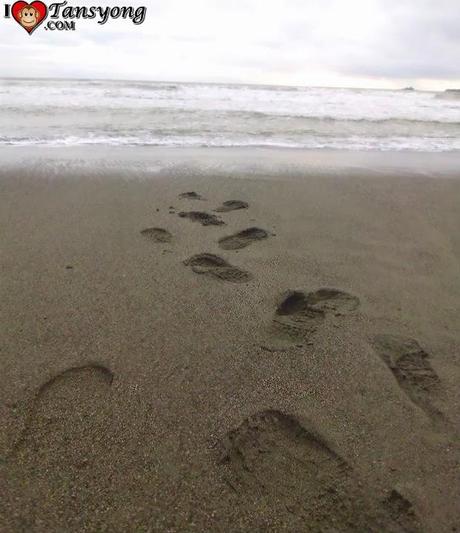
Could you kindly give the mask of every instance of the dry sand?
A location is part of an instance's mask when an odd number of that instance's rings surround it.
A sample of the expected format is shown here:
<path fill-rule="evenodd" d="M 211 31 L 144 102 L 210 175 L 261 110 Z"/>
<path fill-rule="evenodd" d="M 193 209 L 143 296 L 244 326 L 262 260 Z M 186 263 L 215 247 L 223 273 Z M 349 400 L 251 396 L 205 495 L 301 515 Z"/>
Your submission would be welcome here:
<path fill-rule="evenodd" d="M 295 175 L 263 177 L 243 171 L 210 173 L 144 166 L 120 170 L 116 163 L 101 172 L 84 160 L 7 166 L 0 171 L 1 314 L 0 347 L 1 353 L 0 530 L 7 532 L 139 531 L 442 532 L 459 531 L 460 471 L 460 181 L 453 176 L 425 177 L 424 172 L 329 170 L 314 164 Z M 247 202 L 236 209 L 217 209 L 232 200 Z"/>

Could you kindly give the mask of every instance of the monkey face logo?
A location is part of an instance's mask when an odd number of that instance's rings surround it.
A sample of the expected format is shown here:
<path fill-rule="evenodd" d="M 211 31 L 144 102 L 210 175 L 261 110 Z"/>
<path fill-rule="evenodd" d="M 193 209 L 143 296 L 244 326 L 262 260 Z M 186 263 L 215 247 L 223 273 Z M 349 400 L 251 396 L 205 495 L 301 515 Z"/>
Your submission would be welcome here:
<path fill-rule="evenodd" d="M 16 1 L 11 8 L 14 19 L 30 34 L 44 21 L 47 15 L 47 6 L 42 2 L 37 0 L 30 3 L 30 4 L 24 1 Z"/>

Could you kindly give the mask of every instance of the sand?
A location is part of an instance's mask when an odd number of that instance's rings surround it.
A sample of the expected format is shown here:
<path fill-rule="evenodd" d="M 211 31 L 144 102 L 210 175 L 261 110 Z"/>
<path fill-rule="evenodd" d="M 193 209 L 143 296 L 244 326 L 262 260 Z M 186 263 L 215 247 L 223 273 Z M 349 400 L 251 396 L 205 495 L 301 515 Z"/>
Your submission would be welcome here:
<path fill-rule="evenodd" d="M 320 154 L 305 162 L 294 152 L 271 153 L 261 164 L 260 154 L 214 153 L 210 160 L 198 153 L 172 167 L 178 152 L 128 155 L 114 151 L 109 163 L 97 163 L 94 152 L 54 154 L 24 162 L 12 151 L 5 152 L 0 176 L 1 312 L 0 345 L 1 354 L 0 531 L 174 531 L 451 532 L 460 530 L 460 424 L 460 173 L 451 160 L 444 168 L 415 155 L 406 165 L 339 163 L 352 156 Z M 221 223 L 202 224 L 209 216 L 178 216 L 191 212 L 212 215 Z M 285 166 L 291 156 L 296 168 Z"/>

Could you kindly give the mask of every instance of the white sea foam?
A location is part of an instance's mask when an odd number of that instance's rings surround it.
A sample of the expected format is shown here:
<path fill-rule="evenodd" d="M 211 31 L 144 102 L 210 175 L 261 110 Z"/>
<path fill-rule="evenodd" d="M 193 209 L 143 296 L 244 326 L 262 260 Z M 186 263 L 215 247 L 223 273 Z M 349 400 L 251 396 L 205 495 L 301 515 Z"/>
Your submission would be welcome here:
<path fill-rule="evenodd" d="M 455 98 L 440 98 L 438 93 L 411 91 L 278 87 L 261 86 L 108 81 L 28 80 L 0 80 L 0 145 L 38 145 L 59 146 L 95 144 L 107 145 L 208 146 L 268 146 L 318 149 L 446 151 L 460 150 L 460 100 Z"/>

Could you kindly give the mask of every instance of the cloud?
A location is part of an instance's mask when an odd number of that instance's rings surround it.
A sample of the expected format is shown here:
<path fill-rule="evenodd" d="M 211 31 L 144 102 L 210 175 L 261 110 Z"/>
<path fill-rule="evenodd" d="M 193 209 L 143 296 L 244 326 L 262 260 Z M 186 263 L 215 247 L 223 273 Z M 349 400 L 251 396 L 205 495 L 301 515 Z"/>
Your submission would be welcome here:
<path fill-rule="evenodd" d="M 46 31 L 42 26 L 31 37 L 12 20 L 1 19 L 0 67 L 4 76 L 98 77 L 190 81 L 225 81 L 278 84 L 396 86 L 411 84 L 439 88 L 460 85 L 460 10 L 457 0 L 336 0 L 236 0 L 224 3 L 213 0 L 154 0 L 147 3 L 148 9 L 145 23 L 137 27 L 128 20 L 113 20 L 102 26 L 94 20 L 76 21 L 77 31 Z M 80 1 L 80 6 L 93 3 Z M 130 5 L 127 0 L 117 4 Z M 70 5 L 79 5 L 77 0 Z"/>

